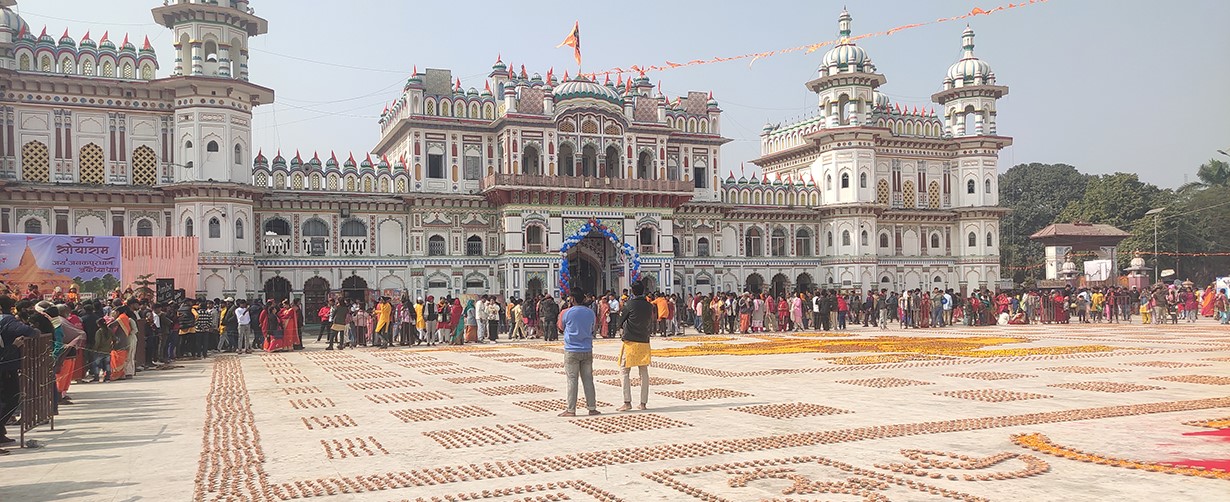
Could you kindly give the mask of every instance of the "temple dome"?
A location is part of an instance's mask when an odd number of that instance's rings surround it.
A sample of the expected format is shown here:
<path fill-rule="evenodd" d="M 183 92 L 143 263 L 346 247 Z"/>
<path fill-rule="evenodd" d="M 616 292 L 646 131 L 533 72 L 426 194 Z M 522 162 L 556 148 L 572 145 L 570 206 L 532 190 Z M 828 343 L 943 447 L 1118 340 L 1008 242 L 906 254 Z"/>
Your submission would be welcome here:
<path fill-rule="evenodd" d="M 569 99 L 582 99 L 586 98 L 606 101 L 617 106 L 622 106 L 623 100 L 614 89 L 580 77 L 577 78 L 563 82 L 553 89 L 553 94 L 557 103 Z"/>

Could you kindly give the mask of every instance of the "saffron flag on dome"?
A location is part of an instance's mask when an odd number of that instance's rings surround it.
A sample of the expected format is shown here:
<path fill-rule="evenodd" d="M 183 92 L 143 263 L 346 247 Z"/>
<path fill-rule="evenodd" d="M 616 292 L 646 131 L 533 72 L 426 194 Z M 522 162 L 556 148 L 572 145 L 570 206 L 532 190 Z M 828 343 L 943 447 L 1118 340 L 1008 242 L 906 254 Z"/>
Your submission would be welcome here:
<path fill-rule="evenodd" d="M 581 45 L 579 31 L 579 21 L 576 21 L 573 28 L 563 42 L 556 46 L 557 48 L 567 46 L 574 48 L 574 57 L 579 67 L 581 64 Z"/>

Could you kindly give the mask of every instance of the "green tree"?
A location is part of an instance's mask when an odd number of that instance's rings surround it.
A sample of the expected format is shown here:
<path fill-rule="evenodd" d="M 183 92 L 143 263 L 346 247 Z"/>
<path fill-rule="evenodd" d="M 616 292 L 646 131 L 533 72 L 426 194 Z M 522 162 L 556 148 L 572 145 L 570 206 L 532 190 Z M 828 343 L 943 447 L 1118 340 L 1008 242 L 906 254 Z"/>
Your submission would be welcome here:
<path fill-rule="evenodd" d="M 1206 253 L 1222 253 L 1230 251 L 1226 236 L 1230 234 L 1230 218 L 1226 217 L 1230 210 L 1230 186 L 1211 185 L 1201 190 L 1160 191 L 1155 202 L 1155 207 L 1166 207 L 1165 211 L 1156 215 L 1157 249 L 1163 253 L 1199 254 Z M 1200 285 L 1207 285 L 1216 277 L 1230 273 L 1230 256 L 1179 256 L 1163 255 L 1153 259 L 1155 221 L 1152 215 L 1136 220 L 1131 227 L 1132 236 L 1120 244 L 1120 267 L 1125 266 L 1137 250 L 1143 252 L 1147 264 L 1162 269 L 1174 269 L 1179 280 L 1189 279 Z"/>
<path fill-rule="evenodd" d="M 1042 245 L 1029 240 L 1029 236 L 1055 221 L 1066 207 L 1083 196 L 1090 177 L 1079 172 L 1075 167 L 1064 164 L 1051 164 L 1031 163 L 1014 166 L 999 176 L 1000 205 L 1012 211 L 1001 220 L 1001 264 L 1005 267 L 1023 267 L 1039 263 L 1045 258 Z M 1024 282 L 1027 278 L 1041 276 L 1039 268 L 1029 270 L 1006 268 L 1017 282 Z"/>
<path fill-rule="evenodd" d="M 1136 173 L 1116 173 L 1091 177 L 1081 198 L 1070 202 L 1058 216 L 1058 221 L 1067 222 L 1081 222 L 1107 224 L 1126 230 L 1149 210 L 1153 208 L 1160 191 L 1155 185 L 1141 182 Z"/>
<path fill-rule="evenodd" d="M 1208 162 L 1200 166 L 1197 172 L 1198 181 L 1189 183 L 1180 187 L 1180 191 L 1183 192 L 1194 190 L 1200 190 L 1212 187 L 1230 187 L 1230 165 L 1223 161 L 1216 159 L 1210 159 Z"/>

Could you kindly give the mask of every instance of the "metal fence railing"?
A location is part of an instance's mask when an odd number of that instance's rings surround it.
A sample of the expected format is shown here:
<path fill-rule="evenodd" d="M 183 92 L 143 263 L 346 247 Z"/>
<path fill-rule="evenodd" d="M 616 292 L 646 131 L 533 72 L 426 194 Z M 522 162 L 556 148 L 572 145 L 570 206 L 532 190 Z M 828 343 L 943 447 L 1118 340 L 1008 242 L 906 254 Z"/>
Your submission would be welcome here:
<path fill-rule="evenodd" d="M 27 432 L 43 424 L 49 424 L 54 431 L 54 394 L 57 390 L 55 385 L 54 360 L 52 356 L 53 334 L 43 334 L 28 340 L 22 348 L 22 355 L 20 363 L 19 386 L 21 394 L 20 417 L 20 447 L 26 447 L 25 436 Z"/>

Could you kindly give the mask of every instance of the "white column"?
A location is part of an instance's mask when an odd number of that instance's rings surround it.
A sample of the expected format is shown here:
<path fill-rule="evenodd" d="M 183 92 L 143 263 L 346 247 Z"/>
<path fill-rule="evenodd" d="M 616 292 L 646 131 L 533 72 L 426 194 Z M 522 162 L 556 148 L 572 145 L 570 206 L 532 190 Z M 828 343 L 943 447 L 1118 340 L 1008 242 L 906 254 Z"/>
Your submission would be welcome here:
<path fill-rule="evenodd" d="M 219 45 L 218 62 L 218 76 L 227 78 L 231 77 L 231 70 L 230 47 L 225 45 Z"/>
<path fill-rule="evenodd" d="M 193 41 L 195 42 L 191 42 L 191 75 L 203 75 L 203 48 L 200 42 Z"/>

